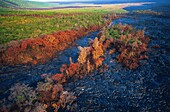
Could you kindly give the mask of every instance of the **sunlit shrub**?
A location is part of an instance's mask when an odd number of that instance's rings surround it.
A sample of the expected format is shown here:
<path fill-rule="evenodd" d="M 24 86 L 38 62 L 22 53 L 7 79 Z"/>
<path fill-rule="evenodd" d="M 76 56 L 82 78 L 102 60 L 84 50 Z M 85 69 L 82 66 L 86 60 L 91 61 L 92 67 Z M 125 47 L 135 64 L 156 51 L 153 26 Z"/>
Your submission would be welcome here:
<path fill-rule="evenodd" d="M 133 69 L 137 68 L 139 64 L 139 60 L 143 59 L 147 59 L 147 57 L 145 54 L 145 53 L 147 50 L 147 46 L 149 42 L 150 39 L 144 35 L 144 30 L 140 30 L 136 31 L 131 25 L 126 25 L 117 24 L 119 25 L 114 25 L 110 26 L 106 29 L 104 29 L 102 30 L 100 35 L 99 40 L 102 40 L 103 44 L 103 48 L 106 49 L 111 45 L 113 45 L 120 54 L 115 58 L 124 65 L 131 69 Z M 112 38 L 112 40 L 105 38 L 105 40 L 102 38 L 104 37 L 103 34 L 104 34 L 103 32 L 109 32 L 109 36 L 107 35 L 108 37 Z M 105 34 L 106 37 L 106 33 Z"/>
<path fill-rule="evenodd" d="M 79 55 L 78 60 L 79 63 L 84 64 L 86 61 L 87 56 L 90 54 L 90 49 L 91 51 L 90 47 L 86 47 L 82 48 L 83 47 L 78 47 L 78 48 L 80 51 Z"/>

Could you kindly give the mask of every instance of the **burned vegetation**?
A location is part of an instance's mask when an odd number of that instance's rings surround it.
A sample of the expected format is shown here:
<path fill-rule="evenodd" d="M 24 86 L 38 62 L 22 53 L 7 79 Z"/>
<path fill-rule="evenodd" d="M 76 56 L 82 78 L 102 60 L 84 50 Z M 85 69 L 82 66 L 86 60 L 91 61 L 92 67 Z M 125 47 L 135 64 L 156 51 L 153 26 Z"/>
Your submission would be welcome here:
<path fill-rule="evenodd" d="M 139 65 L 140 60 L 146 59 L 149 57 L 146 55 L 148 43 L 151 40 L 145 35 L 143 30 L 136 30 L 130 25 L 123 25 L 119 24 L 117 25 L 112 25 L 108 26 L 108 25 L 104 26 L 100 31 L 97 37 L 89 42 L 89 46 L 85 47 L 78 46 L 79 51 L 79 55 L 77 61 L 78 62 L 73 62 L 71 57 L 70 60 L 70 64 L 63 64 L 60 69 L 60 73 L 55 74 L 51 76 L 44 74 L 41 77 L 45 77 L 45 81 L 38 82 L 36 87 L 30 87 L 24 84 L 17 84 L 10 89 L 10 96 L 6 101 L 2 102 L 5 106 L 0 110 L 8 112 L 9 111 L 30 111 L 35 112 L 40 111 L 44 112 L 48 111 L 52 111 L 56 112 L 63 109 L 71 111 L 76 111 L 76 96 L 71 92 L 64 90 L 63 85 L 64 84 L 73 79 L 80 79 L 87 75 L 91 72 L 99 68 L 103 68 L 103 64 L 102 64 L 105 58 L 104 56 L 107 52 L 109 55 L 113 55 L 116 51 L 118 54 L 116 57 L 117 62 L 119 62 L 126 67 L 130 69 L 136 69 Z M 21 48 L 28 48 L 29 44 L 24 47 L 23 44 Z M 52 34 L 48 39 L 53 37 Z M 99 70 L 104 73 L 104 71 Z"/>

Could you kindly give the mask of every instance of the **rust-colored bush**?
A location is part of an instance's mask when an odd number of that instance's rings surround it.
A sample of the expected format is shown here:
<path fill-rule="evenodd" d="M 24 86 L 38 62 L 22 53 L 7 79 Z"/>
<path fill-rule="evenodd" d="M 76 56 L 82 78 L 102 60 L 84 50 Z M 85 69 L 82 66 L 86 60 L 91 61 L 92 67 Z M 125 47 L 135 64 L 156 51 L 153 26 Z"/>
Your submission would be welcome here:
<path fill-rule="evenodd" d="M 109 49 L 109 47 L 111 43 L 111 41 L 109 40 L 105 40 L 103 44 L 103 48 L 104 52 L 108 47 Z"/>
<path fill-rule="evenodd" d="M 127 67 L 131 69 L 133 69 L 137 68 L 140 60 L 142 59 L 146 59 L 148 58 L 145 54 L 146 50 L 147 52 L 147 47 L 150 40 L 147 36 L 144 35 L 144 30 L 141 30 L 135 31 L 131 25 L 123 25 L 119 24 L 114 26 L 113 25 L 107 28 L 103 28 L 101 32 L 99 34 L 99 40 L 103 40 L 101 42 L 104 42 L 102 43 L 103 45 L 103 50 L 105 50 L 112 45 L 113 46 L 114 46 L 117 52 L 118 51 L 120 53 L 116 58 L 118 62 L 120 62 Z M 108 53 L 112 54 L 115 50 L 110 50 L 110 52 Z M 110 38 L 105 38 L 105 40 L 103 41 L 104 37 L 103 35 L 105 35 L 105 37 L 109 37 Z M 109 32 L 109 36 L 108 34 L 107 32 Z M 106 33 L 103 33 L 104 32 Z M 103 39 L 100 39 L 101 38 Z"/>
<path fill-rule="evenodd" d="M 5 65 L 25 64 L 32 63 L 32 64 L 43 63 L 52 57 L 57 52 L 65 49 L 73 42 L 77 39 L 83 36 L 83 35 L 87 35 L 88 33 L 89 32 L 98 30 L 101 26 L 97 26 L 93 25 L 86 29 L 82 28 L 74 29 L 76 30 L 59 31 L 52 34 L 46 35 L 42 35 L 39 37 L 35 38 L 31 38 L 19 41 L 15 41 L 11 42 L 8 44 L 2 49 L 0 49 L 0 62 L 1 60 L 0 66 Z"/>
<path fill-rule="evenodd" d="M 104 59 L 105 58 L 99 58 L 94 60 L 96 68 L 96 69 L 100 66 L 101 66 Z"/>
<path fill-rule="evenodd" d="M 79 69 L 81 68 L 79 63 L 71 63 L 67 69 L 67 75 L 70 75 L 68 76 L 73 77 L 75 75 L 79 75 Z"/>
<path fill-rule="evenodd" d="M 64 78 L 64 75 L 62 74 L 56 74 L 52 76 L 52 79 L 59 82 Z"/>

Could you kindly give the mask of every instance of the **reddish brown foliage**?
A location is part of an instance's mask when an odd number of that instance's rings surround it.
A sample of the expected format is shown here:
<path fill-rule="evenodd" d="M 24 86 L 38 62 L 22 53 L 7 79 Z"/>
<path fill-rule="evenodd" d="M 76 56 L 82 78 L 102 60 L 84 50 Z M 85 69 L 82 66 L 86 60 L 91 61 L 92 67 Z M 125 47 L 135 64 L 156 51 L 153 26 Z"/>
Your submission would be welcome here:
<path fill-rule="evenodd" d="M 110 40 L 106 40 L 103 44 L 103 49 L 105 50 L 110 46 L 111 42 Z"/>
<path fill-rule="evenodd" d="M 134 69 L 138 67 L 139 60 L 143 59 L 147 59 L 146 55 L 143 55 L 141 54 L 147 51 L 147 47 L 149 40 L 147 37 L 143 37 L 144 34 L 143 33 L 139 35 L 140 34 L 136 34 L 136 36 L 138 36 L 142 35 L 142 38 L 139 38 L 139 40 L 135 40 L 135 37 L 130 37 L 133 38 L 134 38 L 135 42 L 131 43 L 127 42 L 129 43 L 124 42 L 126 43 L 119 42 L 115 42 L 115 46 L 118 46 L 116 47 L 120 53 L 117 57 L 118 62 L 122 62 L 123 64 L 131 69 Z M 140 44 L 138 43 L 137 42 L 137 41 L 141 41 Z"/>
<path fill-rule="evenodd" d="M 45 104 L 49 107 L 51 104 L 51 102 L 55 100 L 55 101 L 59 100 L 60 93 L 64 92 L 63 91 L 63 86 L 61 84 L 57 83 L 55 83 L 51 80 L 47 81 L 49 82 L 44 83 L 40 82 L 38 85 L 38 91 L 37 89 L 38 93 L 38 99 L 41 103 Z"/>
<path fill-rule="evenodd" d="M 131 25 L 123 25 L 119 24 L 116 26 L 112 26 L 107 29 L 105 28 L 101 29 L 103 30 L 99 33 L 100 39 L 98 40 L 102 40 L 103 44 L 103 49 L 105 50 L 112 45 L 117 49 L 112 50 L 110 50 L 109 54 L 111 54 L 115 52 L 115 50 L 117 50 L 120 54 L 116 57 L 118 61 L 119 62 L 124 63 L 122 64 L 131 69 L 134 69 L 138 67 L 139 61 L 143 59 L 147 59 L 148 57 L 144 54 L 147 50 L 148 42 L 149 44 L 150 39 L 144 35 L 144 31 L 142 30 L 135 31 Z M 111 29 L 112 28 L 117 28 L 118 31 L 120 36 L 119 38 L 111 37 L 109 39 L 105 38 L 105 41 L 103 41 L 104 35 L 105 37 L 110 36 L 106 34 L 107 30 Z M 129 33 L 125 35 L 124 36 L 123 32 L 128 31 Z M 110 35 L 113 36 L 115 35 Z"/>
<path fill-rule="evenodd" d="M 73 77 L 73 75 L 79 74 L 80 64 L 78 63 L 71 63 L 67 69 L 67 73 L 66 71 L 67 75 L 70 75 L 68 76 Z"/>
<path fill-rule="evenodd" d="M 80 63 L 76 62 L 78 63 L 70 63 L 69 65 L 63 64 L 61 68 L 60 67 L 60 72 L 61 70 L 62 74 L 64 74 L 64 77 L 66 80 L 73 77 L 81 77 L 82 73 L 81 75 L 81 71 L 83 67 Z"/>
<path fill-rule="evenodd" d="M 95 31 L 101 27 L 102 26 L 95 26 L 93 25 L 86 29 L 82 28 L 81 28 L 74 30 L 61 31 L 50 34 L 45 36 L 43 35 L 37 38 L 31 38 L 19 41 L 13 41 L 6 45 L 6 47 L 0 50 L 0 65 L 9 65 L 22 64 L 33 63 L 31 64 L 43 63 L 50 58 L 58 51 L 60 51 L 66 49 L 72 43 L 77 39 L 88 33 L 88 32 Z"/>
<path fill-rule="evenodd" d="M 101 67 L 103 60 L 104 62 L 104 58 L 97 58 L 99 59 L 95 59 L 94 61 L 96 68 L 97 69 L 100 65 Z"/>
<path fill-rule="evenodd" d="M 53 76 L 52 77 L 53 80 L 50 79 L 52 78 L 46 77 L 46 78 L 45 82 L 39 82 L 37 88 L 38 97 L 37 100 L 39 102 L 45 106 L 47 111 L 52 110 L 50 109 L 54 109 L 57 112 L 59 108 L 67 108 L 66 105 L 71 105 L 76 98 L 73 93 L 72 93 L 65 91 L 64 91 L 63 87 L 60 83 L 56 82 L 56 80 L 59 81 L 62 79 L 63 79 L 63 74 L 57 74 Z"/>
<path fill-rule="evenodd" d="M 58 81 L 58 82 L 61 81 L 64 76 L 62 75 L 64 74 L 56 74 L 52 76 L 52 79 Z"/>

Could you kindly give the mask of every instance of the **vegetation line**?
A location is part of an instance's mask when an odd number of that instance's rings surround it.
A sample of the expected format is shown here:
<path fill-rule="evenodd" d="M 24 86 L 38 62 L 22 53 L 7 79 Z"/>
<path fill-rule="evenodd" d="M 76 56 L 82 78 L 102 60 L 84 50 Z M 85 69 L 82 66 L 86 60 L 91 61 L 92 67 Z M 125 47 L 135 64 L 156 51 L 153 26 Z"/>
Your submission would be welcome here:
<path fill-rule="evenodd" d="M 94 16 L 93 13 L 88 14 L 86 13 L 78 14 L 80 13 L 74 14 L 63 14 L 59 15 L 59 14 L 55 15 L 51 15 L 52 17 L 47 16 L 47 18 L 44 17 L 45 23 L 46 24 L 48 24 L 48 18 L 50 23 L 53 20 L 60 20 L 61 23 L 58 23 L 57 27 L 60 29 L 62 28 L 68 30 L 62 31 L 57 31 L 53 33 L 46 35 L 41 35 L 37 38 L 30 38 L 18 41 L 12 41 L 4 45 L 0 48 L 0 66 L 6 65 L 27 64 L 31 64 L 44 63 L 48 60 L 52 58 L 56 52 L 66 49 L 72 42 L 77 39 L 83 36 L 84 36 L 90 32 L 98 30 L 105 24 L 107 24 L 113 20 L 114 19 L 119 17 L 120 16 L 115 16 L 115 14 L 110 14 L 106 15 L 100 14 Z M 75 18 L 79 19 L 75 22 L 75 26 L 73 29 L 69 30 L 73 23 L 69 22 L 71 21 L 75 21 Z M 50 24 L 49 27 L 43 27 L 44 29 L 48 28 L 50 31 L 55 29 L 50 29 Z M 28 19 L 30 20 L 23 20 L 25 21 L 29 21 L 30 25 L 32 21 L 32 20 Z M 87 16 L 87 18 L 85 19 L 81 17 Z M 37 31 L 41 32 L 44 30 L 39 30 Z M 77 22 L 81 22 L 78 25 Z M 23 30 L 24 32 L 29 30 Z M 40 26 L 42 25 L 43 26 L 44 24 L 40 24 Z M 63 26 L 61 28 L 60 24 L 61 25 Z M 34 15 L 32 16 L 36 16 L 38 15 Z M 12 16 L 9 18 L 13 18 Z M 35 24 L 37 24 L 37 20 L 36 22 Z M 90 18 L 89 19 L 89 20 L 86 19 Z M 18 17 L 20 16 L 15 16 Z M 57 16 L 58 18 L 55 17 Z M 25 17 L 28 18 L 30 17 Z M 107 18 L 108 20 L 105 19 Z M 98 20 L 100 21 L 95 21 Z M 22 27 L 22 22 L 21 25 Z"/>

